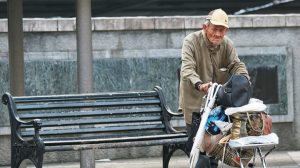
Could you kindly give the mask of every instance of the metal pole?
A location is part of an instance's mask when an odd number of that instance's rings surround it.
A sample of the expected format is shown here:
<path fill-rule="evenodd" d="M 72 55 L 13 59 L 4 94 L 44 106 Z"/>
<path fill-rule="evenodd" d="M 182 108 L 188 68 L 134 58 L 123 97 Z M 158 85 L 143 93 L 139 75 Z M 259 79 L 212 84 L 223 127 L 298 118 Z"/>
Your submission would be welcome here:
<path fill-rule="evenodd" d="M 24 66 L 23 45 L 23 17 L 22 0 L 9 0 L 8 2 L 7 0 L 8 16 L 8 31 L 9 53 L 9 62 L 10 84 L 10 91 L 11 95 L 16 96 L 21 96 L 25 95 L 25 91 Z"/>
<path fill-rule="evenodd" d="M 9 0 L 7 1 L 8 23 L 8 31 L 9 53 L 9 64 L 10 86 L 10 91 L 11 95 L 16 96 L 21 96 L 25 95 L 24 61 L 23 50 L 23 7 L 22 0 Z M 26 168 L 27 166 L 27 162 L 25 159 L 18 168 Z"/>
<path fill-rule="evenodd" d="M 91 24 L 92 26 L 91 17 L 91 0 L 76 0 L 76 18 L 77 40 L 77 57 L 78 89 L 78 93 L 93 93 L 93 67 L 92 44 L 92 29 Z M 80 166 L 82 168 L 95 168 L 95 158 L 93 150 L 84 150 L 80 152 L 81 157 Z"/>

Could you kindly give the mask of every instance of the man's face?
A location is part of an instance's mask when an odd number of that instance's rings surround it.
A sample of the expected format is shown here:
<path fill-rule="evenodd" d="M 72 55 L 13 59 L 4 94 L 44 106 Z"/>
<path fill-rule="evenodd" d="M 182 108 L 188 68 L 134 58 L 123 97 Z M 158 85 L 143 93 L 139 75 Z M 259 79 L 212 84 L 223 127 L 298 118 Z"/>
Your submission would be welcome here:
<path fill-rule="evenodd" d="M 222 41 L 228 29 L 229 28 L 223 27 L 225 26 L 213 25 L 211 22 L 208 27 L 204 24 L 203 25 L 204 32 L 205 32 L 209 41 L 214 44 L 219 45 Z"/>

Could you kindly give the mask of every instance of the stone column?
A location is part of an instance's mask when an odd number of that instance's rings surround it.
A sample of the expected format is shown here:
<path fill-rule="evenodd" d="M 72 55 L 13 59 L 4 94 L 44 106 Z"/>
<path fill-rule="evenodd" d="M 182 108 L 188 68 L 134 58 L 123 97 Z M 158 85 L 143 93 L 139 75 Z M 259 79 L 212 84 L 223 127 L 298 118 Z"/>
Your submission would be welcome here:
<path fill-rule="evenodd" d="M 25 91 L 24 66 L 23 45 L 23 16 L 22 1 L 18 0 L 9 0 L 8 2 L 7 0 L 8 16 L 8 31 L 9 53 L 9 61 L 10 83 L 10 91 L 11 95 L 16 96 L 21 96 L 25 95 Z"/>
<path fill-rule="evenodd" d="M 25 88 L 24 67 L 23 44 L 23 9 L 22 0 L 8 0 L 7 3 L 8 27 L 8 31 L 9 53 L 9 63 L 10 85 L 10 91 L 11 95 L 16 96 L 24 96 L 25 94 Z M 26 168 L 27 166 L 27 161 L 25 160 L 21 163 L 20 168 Z"/>
<path fill-rule="evenodd" d="M 91 0 L 76 0 L 76 20 L 77 42 L 77 62 L 78 84 L 78 93 L 93 93 L 93 67 L 92 44 L 92 27 L 91 14 Z M 95 168 L 95 158 L 93 150 L 85 150 L 80 152 L 80 168 Z"/>

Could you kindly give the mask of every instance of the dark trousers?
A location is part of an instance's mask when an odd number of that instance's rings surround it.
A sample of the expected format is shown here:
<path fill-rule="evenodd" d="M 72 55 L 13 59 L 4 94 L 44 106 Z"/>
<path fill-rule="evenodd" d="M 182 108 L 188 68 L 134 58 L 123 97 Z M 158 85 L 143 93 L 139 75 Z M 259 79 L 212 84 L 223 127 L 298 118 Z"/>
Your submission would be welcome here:
<path fill-rule="evenodd" d="M 196 168 L 217 168 L 218 166 L 218 160 L 213 157 L 209 157 L 204 153 L 200 152 L 199 158 L 197 164 L 196 163 Z M 191 125 L 187 123 L 186 124 L 186 128 L 188 135 L 189 136 L 190 136 L 191 130 Z"/>

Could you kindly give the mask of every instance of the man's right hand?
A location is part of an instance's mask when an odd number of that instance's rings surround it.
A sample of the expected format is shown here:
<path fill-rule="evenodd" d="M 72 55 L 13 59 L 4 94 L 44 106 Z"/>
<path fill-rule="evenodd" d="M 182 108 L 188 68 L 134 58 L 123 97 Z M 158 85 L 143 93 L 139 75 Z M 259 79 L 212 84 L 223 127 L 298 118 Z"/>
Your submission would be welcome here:
<path fill-rule="evenodd" d="M 209 92 L 208 91 L 209 86 L 211 86 L 214 84 L 211 82 L 203 84 L 202 84 L 198 86 L 200 88 L 197 88 L 201 91 L 207 93 L 205 92 Z"/>

